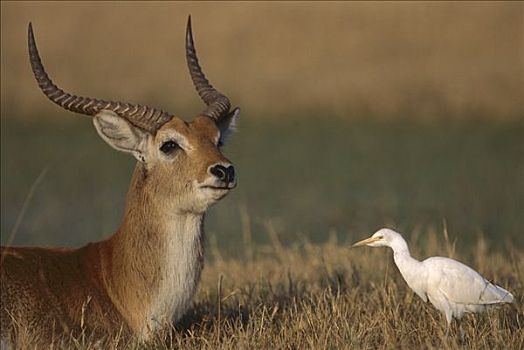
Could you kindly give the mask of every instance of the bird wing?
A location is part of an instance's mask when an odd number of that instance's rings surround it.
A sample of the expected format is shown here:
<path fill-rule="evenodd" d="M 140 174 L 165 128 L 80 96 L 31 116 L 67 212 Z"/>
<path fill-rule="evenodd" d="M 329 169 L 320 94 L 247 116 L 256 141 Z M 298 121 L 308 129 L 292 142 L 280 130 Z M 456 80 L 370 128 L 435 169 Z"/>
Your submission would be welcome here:
<path fill-rule="evenodd" d="M 504 289 L 489 282 L 473 269 L 453 259 L 441 257 L 433 257 L 422 261 L 428 271 L 428 291 L 430 288 L 441 291 L 448 300 L 455 303 L 481 305 L 494 304 L 502 302 L 512 302 L 513 296 Z"/>

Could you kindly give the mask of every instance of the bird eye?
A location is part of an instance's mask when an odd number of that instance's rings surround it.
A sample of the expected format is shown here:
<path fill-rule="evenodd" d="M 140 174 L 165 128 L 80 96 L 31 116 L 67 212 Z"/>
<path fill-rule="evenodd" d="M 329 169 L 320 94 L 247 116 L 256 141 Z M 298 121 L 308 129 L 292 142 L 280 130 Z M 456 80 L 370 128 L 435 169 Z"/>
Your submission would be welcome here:
<path fill-rule="evenodd" d="M 164 142 L 160 148 L 161 151 L 166 154 L 169 154 L 174 150 L 180 147 L 179 146 L 175 141 L 170 140 L 165 142 Z"/>

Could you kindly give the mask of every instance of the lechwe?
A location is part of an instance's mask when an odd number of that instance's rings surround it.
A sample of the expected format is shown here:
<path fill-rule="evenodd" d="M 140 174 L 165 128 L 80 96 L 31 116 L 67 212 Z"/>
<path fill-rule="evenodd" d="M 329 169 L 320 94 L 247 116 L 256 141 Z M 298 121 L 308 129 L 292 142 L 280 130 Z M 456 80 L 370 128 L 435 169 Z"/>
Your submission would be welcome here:
<path fill-rule="evenodd" d="M 47 339 L 52 334 L 74 334 L 80 330 L 103 335 L 113 335 L 119 332 L 146 340 L 156 331 L 178 319 L 186 312 L 197 287 L 203 265 L 204 215 L 208 208 L 228 194 L 236 185 L 235 172 L 232 164 L 220 151 L 221 144 L 235 125 L 239 109 L 230 110 L 230 101 L 209 83 L 199 65 L 193 42 L 190 17 L 186 35 L 186 56 L 190 74 L 198 93 L 208 107 L 190 123 L 170 114 L 147 106 L 80 97 L 64 92 L 52 82 L 45 71 L 38 53 L 31 25 L 28 30 L 28 39 L 30 62 L 39 87 L 50 100 L 67 110 L 91 116 L 97 132 L 112 148 L 130 153 L 138 160 L 132 178 L 126 201 L 124 218 L 116 233 L 106 240 L 75 249 L 28 247 L 1 247 L 1 334 L 4 341 L 17 325 L 23 325 Z"/>

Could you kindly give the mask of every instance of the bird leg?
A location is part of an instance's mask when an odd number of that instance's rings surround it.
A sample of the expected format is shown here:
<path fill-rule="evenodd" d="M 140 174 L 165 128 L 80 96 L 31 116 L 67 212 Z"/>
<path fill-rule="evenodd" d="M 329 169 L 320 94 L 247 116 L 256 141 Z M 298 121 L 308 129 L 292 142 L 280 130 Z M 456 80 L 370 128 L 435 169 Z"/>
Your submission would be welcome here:
<path fill-rule="evenodd" d="M 444 339 L 447 341 L 448 336 L 451 325 L 453 320 L 452 316 L 450 312 L 446 312 L 445 314 L 446 322 L 446 331 Z"/>
<path fill-rule="evenodd" d="M 449 331 L 450 327 L 451 326 L 449 321 L 447 321 L 445 327 L 445 333 L 443 338 L 442 339 L 441 346 L 444 347 L 448 340 Z"/>
<path fill-rule="evenodd" d="M 460 341 L 463 346 L 465 342 L 465 334 L 463 330 L 462 325 L 458 322 L 457 322 L 458 324 L 460 337 Z"/>

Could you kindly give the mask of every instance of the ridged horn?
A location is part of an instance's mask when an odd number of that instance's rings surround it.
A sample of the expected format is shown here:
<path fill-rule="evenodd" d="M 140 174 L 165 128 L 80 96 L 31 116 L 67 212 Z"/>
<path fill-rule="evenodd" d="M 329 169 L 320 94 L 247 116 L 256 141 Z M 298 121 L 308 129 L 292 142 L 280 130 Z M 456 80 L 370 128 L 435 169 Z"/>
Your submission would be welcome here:
<path fill-rule="evenodd" d="M 169 121 L 172 117 L 169 113 L 151 107 L 128 103 L 100 100 L 92 98 L 73 95 L 66 92 L 59 88 L 49 77 L 45 70 L 38 52 L 31 23 L 29 23 L 28 32 L 28 37 L 29 57 L 33 72 L 39 86 L 43 92 L 50 100 L 66 110 L 86 115 L 93 116 L 103 110 L 110 110 L 127 120 L 134 125 L 144 130 L 154 134 L 162 125 Z"/>
<path fill-rule="evenodd" d="M 194 44 L 192 32 L 191 19 L 191 15 L 188 18 L 186 33 L 186 55 L 187 63 L 192 80 L 199 95 L 207 106 L 207 107 L 201 114 L 217 120 L 228 114 L 231 106 L 229 99 L 213 87 L 206 78 L 199 64 Z"/>

